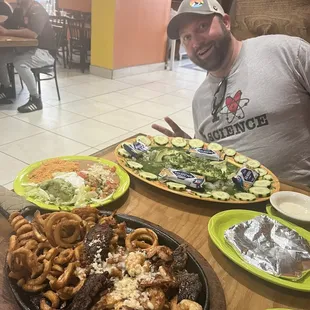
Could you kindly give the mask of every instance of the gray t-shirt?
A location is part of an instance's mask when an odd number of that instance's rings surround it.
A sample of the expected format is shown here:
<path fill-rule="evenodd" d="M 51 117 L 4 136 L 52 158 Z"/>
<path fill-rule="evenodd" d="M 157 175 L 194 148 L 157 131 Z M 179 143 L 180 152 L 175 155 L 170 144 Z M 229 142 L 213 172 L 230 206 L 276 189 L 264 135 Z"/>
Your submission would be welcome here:
<path fill-rule="evenodd" d="M 219 109 L 218 120 L 214 120 L 211 114 L 213 97 L 222 79 L 208 75 L 194 96 L 193 105 L 193 114 L 196 137 L 209 142 L 217 142 L 225 146 L 229 146 L 246 155 L 259 161 L 274 172 L 278 177 L 310 186 L 310 44 L 299 38 L 282 35 L 267 35 L 243 41 L 242 49 L 228 77 L 226 94 L 223 104 Z"/>

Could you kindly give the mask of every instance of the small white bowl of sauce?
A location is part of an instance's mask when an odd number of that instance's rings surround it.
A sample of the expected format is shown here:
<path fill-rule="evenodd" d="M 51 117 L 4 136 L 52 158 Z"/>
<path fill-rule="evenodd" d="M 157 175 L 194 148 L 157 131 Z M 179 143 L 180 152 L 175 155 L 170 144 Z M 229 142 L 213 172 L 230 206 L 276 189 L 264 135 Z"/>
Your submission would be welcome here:
<path fill-rule="evenodd" d="M 305 195 L 300 193 L 288 191 L 281 191 L 271 195 L 270 200 L 271 204 L 277 211 L 290 218 L 300 221 L 306 222 L 310 222 L 310 196 Z"/>

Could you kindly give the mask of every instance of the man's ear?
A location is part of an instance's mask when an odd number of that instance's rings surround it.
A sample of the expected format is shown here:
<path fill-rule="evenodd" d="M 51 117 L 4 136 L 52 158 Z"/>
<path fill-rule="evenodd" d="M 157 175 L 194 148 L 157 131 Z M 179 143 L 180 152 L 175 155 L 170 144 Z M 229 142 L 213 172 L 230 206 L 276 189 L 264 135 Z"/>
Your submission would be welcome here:
<path fill-rule="evenodd" d="M 222 18 L 223 24 L 225 25 L 226 29 L 230 31 L 231 29 L 231 20 L 229 15 L 227 14 L 225 14 Z"/>

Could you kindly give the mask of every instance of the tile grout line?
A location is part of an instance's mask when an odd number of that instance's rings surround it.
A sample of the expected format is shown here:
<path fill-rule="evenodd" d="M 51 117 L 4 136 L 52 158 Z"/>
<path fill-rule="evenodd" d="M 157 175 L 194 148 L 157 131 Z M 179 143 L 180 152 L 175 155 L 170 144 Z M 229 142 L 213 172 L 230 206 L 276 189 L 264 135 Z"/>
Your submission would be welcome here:
<path fill-rule="evenodd" d="M 19 161 L 20 162 L 25 163 L 23 164 L 29 165 L 29 163 L 15 157 L 9 154 L 4 152 L 5 151 L 0 151 L 0 153 L 1 153 L 14 159 Z"/>

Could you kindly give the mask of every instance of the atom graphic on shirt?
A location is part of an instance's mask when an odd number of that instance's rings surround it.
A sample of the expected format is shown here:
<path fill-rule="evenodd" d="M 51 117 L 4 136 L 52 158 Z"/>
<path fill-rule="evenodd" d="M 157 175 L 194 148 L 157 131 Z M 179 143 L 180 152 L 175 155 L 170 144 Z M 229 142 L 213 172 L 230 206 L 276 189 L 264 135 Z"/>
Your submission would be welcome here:
<path fill-rule="evenodd" d="M 218 115 L 220 114 L 226 116 L 226 119 L 229 124 L 233 122 L 236 119 L 244 119 L 245 117 L 244 106 L 245 108 L 248 104 L 250 100 L 247 98 L 241 98 L 242 94 L 241 90 L 238 90 L 234 96 L 235 97 L 228 96 L 226 97 L 225 102 L 222 108 L 218 111 Z M 219 120 L 218 116 L 217 118 L 214 120 Z"/>

